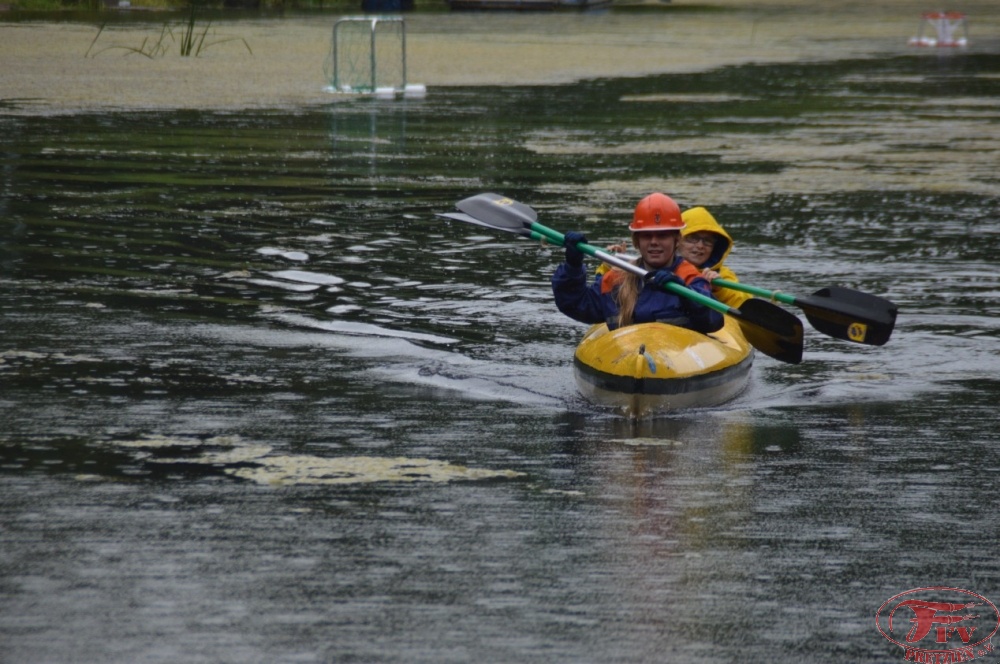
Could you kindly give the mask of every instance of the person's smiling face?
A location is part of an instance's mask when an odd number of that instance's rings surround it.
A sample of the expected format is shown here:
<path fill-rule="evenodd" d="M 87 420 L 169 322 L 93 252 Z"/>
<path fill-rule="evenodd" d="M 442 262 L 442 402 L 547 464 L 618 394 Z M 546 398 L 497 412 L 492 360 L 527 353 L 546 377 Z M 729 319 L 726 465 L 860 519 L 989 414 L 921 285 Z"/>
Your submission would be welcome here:
<path fill-rule="evenodd" d="M 679 248 L 682 256 L 697 267 L 703 267 L 711 254 L 717 239 L 714 233 L 708 232 L 698 232 L 687 235 L 681 238 Z"/>
<path fill-rule="evenodd" d="M 679 231 L 654 231 L 650 232 L 638 232 L 633 234 L 633 243 L 638 250 L 646 266 L 652 269 L 657 269 L 667 266 L 672 262 L 678 243 Z"/>

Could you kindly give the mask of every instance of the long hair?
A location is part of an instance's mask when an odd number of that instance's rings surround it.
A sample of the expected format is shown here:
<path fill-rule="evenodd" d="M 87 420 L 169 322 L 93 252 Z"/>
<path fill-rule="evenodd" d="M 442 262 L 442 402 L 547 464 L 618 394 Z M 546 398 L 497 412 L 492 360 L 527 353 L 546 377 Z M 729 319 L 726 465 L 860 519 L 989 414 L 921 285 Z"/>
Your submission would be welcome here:
<path fill-rule="evenodd" d="M 642 277 L 628 272 L 624 272 L 614 296 L 619 310 L 617 324 L 618 328 L 631 325 L 635 307 L 639 293 L 643 287 Z M 642 266 L 642 258 L 638 257 L 632 263 Z"/>
<path fill-rule="evenodd" d="M 634 312 L 639 294 L 645 285 L 642 276 L 623 271 L 622 277 L 614 295 L 619 311 L 617 323 L 619 328 L 632 324 Z M 681 233 L 677 232 L 670 260 L 671 265 L 677 256 L 678 247 Z M 641 255 L 632 262 L 637 266 L 644 267 L 643 259 Z M 638 233 L 632 233 L 633 246 L 638 248 Z"/>

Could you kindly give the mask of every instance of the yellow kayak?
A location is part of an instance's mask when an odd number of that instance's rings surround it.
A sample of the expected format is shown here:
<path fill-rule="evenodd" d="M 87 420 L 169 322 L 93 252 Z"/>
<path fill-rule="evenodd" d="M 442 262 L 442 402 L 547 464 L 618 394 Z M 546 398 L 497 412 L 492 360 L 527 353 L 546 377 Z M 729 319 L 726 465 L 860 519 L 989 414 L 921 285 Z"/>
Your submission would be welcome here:
<path fill-rule="evenodd" d="M 716 406 L 734 398 L 747 386 L 754 353 L 735 320 L 727 316 L 724 328 L 708 335 L 663 323 L 645 323 L 609 330 L 606 324 L 593 325 L 588 331 L 575 352 L 574 373 L 580 390 L 587 399 L 595 404 L 614 407 L 632 418 L 687 408 Z"/>

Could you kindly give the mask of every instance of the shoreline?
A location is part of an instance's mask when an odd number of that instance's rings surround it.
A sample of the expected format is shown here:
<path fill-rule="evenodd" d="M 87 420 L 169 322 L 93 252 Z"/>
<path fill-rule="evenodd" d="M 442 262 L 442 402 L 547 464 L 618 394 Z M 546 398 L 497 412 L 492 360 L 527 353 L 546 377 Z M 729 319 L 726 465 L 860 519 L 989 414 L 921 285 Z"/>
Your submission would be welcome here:
<path fill-rule="evenodd" d="M 706 10 L 574 12 L 471 12 L 405 14 L 408 83 L 426 85 L 428 95 L 445 86 L 568 84 L 578 80 L 706 71 L 728 65 L 832 59 L 914 53 L 906 41 L 917 32 L 924 4 L 899 0 L 876 8 L 851 0 L 836 0 L 819 10 L 804 0 L 762 6 L 747 0 L 698 3 Z M 330 54 L 332 26 L 340 15 L 206 22 L 208 47 L 197 57 L 180 57 L 178 44 L 182 26 L 176 23 L 165 38 L 166 23 L 150 14 L 151 21 L 110 23 L 105 27 L 79 22 L 4 22 L 0 13 L 0 116 L 124 111 L 197 109 L 227 111 L 246 109 L 291 109 L 334 102 L 345 96 L 331 93 L 325 68 Z M 972 0 L 980 10 L 980 22 L 975 24 L 975 9 L 970 9 L 974 48 L 976 32 L 1000 34 L 1000 18 L 988 15 L 986 0 Z M 139 52 L 160 39 L 167 50 L 153 58 Z"/>

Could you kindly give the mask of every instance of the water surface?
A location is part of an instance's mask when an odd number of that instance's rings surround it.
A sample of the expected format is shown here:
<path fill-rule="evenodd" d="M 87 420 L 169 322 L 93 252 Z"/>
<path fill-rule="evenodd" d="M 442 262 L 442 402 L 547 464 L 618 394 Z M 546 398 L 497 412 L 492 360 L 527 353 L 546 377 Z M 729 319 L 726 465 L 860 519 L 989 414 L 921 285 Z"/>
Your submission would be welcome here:
<path fill-rule="evenodd" d="M 995 561 L 998 368 L 998 57 L 976 52 L 718 69 L 710 73 L 609 80 L 550 87 L 442 88 L 422 100 L 356 100 L 292 112 L 135 112 L 1 119 L 0 320 L 0 638 L 9 661 L 404 662 L 894 661 L 903 654 L 875 629 L 874 613 L 887 598 L 910 588 L 948 584 L 1000 599 Z M 896 332 L 881 349 L 848 344 L 807 329 L 805 362 L 792 367 L 758 355 L 748 391 L 724 407 L 634 423 L 585 403 L 573 384 L 570 359 L 583 329 L 555 311 L 547 284 L 560 252 L 434 217 L 468 195 L 496 190 L 533 206 L 552 228 L 583 230 L 595 244 L 620 240 L 636 199 L 662 189 L 688 205 L 706 204 L 738 240 L 731 265 L 745 282 L 799 294 L 838 284 L 889 297 L 901 307 Z"/>

